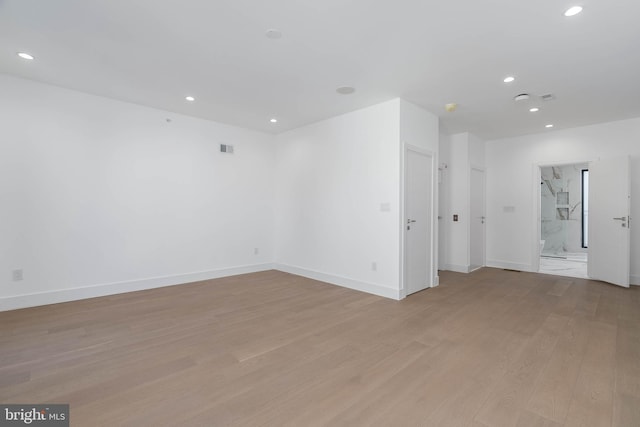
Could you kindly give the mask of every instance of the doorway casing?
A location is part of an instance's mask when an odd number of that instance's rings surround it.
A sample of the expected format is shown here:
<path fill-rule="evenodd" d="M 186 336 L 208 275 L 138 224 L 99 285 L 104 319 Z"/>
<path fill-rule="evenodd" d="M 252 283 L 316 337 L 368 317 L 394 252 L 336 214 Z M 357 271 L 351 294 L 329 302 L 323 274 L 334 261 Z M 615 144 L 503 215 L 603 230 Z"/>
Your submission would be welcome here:
<path fill-rule="evenodd" d="M 594 160 L 586 160 L 582 160 L 551 162 L 541 162 L 533 165 L 533 187 L 532 191 L 533 197 L 533 201 L 532 206 L 534 206 L 535 210 L 533 217 L 533 225 L 532 229 L 534 234 L 532 241 L 533 243 L 531 252 L 532 256 L 531 269 L 532 272 L 538 272 L 540 268 L 540 260 L 541 250 L 540 246 L 541 232 L 541 188 L 540 183 L 543 167 L 555 167 L 589 163 Z"/>

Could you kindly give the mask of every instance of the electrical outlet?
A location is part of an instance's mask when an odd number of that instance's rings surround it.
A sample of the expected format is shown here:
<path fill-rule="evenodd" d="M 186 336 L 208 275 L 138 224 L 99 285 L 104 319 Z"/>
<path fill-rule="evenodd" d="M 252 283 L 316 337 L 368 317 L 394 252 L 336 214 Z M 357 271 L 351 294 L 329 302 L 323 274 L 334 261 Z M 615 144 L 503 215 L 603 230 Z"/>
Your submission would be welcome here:
<path fill-rule="evenodd" d="M 17 281 L 22 281 L 23 279 L 23 270 L 21 269 L 17 269 L 12 271 L 12 279 L 14 282 Z"/>

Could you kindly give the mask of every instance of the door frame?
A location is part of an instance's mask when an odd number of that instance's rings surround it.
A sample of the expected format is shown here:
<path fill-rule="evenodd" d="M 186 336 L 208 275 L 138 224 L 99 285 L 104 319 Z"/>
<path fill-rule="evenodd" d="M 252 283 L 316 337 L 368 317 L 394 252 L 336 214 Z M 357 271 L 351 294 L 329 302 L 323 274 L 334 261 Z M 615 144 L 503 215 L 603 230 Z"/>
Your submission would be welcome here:
<path fill-rule="evenodd" d="M 439 285 L 437 244 L 438 234 L 437 220 L 438 198 L 438 187 L 437 183 L 438 163 L 437 153 L 411 144 L 401 143 L 401 150 L 400 185 L 400 216 L 399 220 L 400 234 L 400 249 L 399 253 L 400 257 L 400 281 L 400 300 L 407 297 L 406 276 L 407 261 L 405 256 L 406 252 L 406 201 L 407 175 L 406 160 L 410 151 L 431 157 L 432 166 L 431 183 L 431 194 L 432 194 L 430 206 L 431 216 L 431 235 L 429 244 L 431 249 L 431 276 L 429 279 L 429 287 L 434 287 Z"/>
<path fill-rule="evenodd" d="M 539 272 L 540 268 L 540 257 L 541 253 L 540 249 L 541 231 L 541 187 L 540 183 L 541 177 L 541 168 L 545 167 L 564 166 L 580 164 L 588 164 L 595 159 L 581 159 L 581 160 L 546 162 L 533 163 L 533 203 L 534 211 L 532 216 L 533 218 L 533 239 L 531 250 L 532 257 L 531 268 L 531 272 Z"/>
<path fill-rule="evenodd" d="M 469 171 L 469 220 L 467 223 L 468 249 L 467 257 L 469 272 L 471 272 L 471 221 L 472 223 L 471 213 L 472 209 L 471 204 L 471 192 L 472 170 L 482 171 L 484 179 L 482 191 L 483 209 L 482 216 L 484 216 L 486 221 L 486 168 L 478 165 L 470 164 Z M 476 269 L 486 266 L 486 225 L 482 230 L 483 237 L 482 258 L 482 265 Z"/>

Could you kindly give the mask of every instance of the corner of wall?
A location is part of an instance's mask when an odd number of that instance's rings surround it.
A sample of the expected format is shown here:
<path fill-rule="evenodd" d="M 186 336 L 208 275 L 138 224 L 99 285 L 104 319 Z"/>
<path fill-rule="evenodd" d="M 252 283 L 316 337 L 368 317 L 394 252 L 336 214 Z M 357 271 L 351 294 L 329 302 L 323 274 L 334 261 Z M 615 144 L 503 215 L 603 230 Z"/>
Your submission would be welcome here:
<path fill-rule="evenodd" d="M 273 269 L 284 272 L 335 285 L 383 297 L 397 300 L 401 300 L 401 289 L 388 287 L 376 284 L 335 275 L 302 268 L 280 263 L 275 263 Z"/>

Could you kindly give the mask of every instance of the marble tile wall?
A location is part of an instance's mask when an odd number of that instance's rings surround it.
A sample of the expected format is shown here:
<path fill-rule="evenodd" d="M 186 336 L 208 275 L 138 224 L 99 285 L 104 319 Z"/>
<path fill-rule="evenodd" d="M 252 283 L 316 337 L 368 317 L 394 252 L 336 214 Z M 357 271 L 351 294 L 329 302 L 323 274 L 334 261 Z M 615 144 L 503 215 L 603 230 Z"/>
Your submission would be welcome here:
<path fill-rule="evenodd" d="M 560 255 L 573 252 L 586 252 L 581 246 L 581 171 L 588 168 L 587 164 L 546 167 L 541 168 L 541 239 L 546 241 L 542 251 L 542 255 Z"/>

